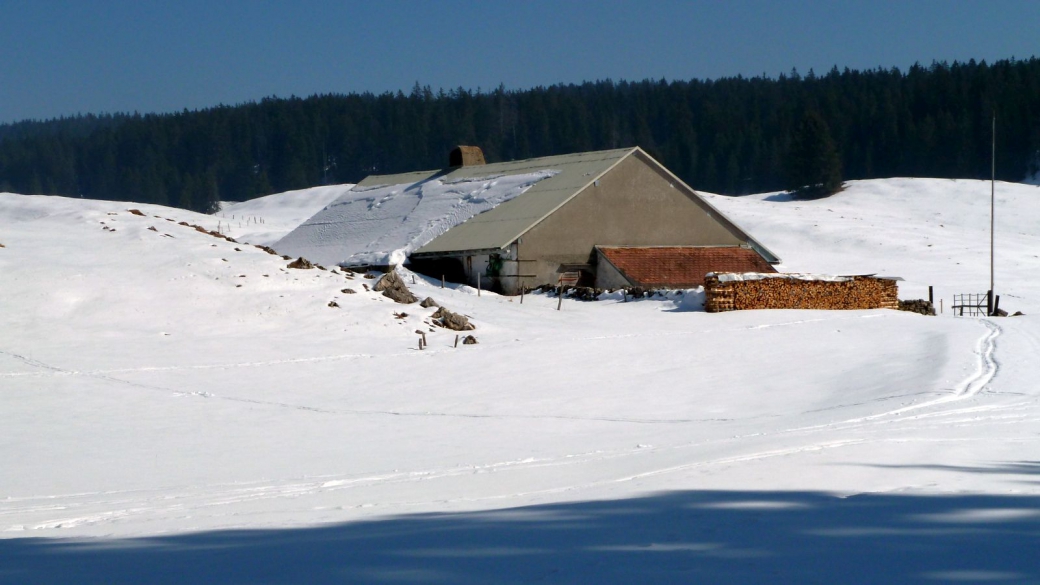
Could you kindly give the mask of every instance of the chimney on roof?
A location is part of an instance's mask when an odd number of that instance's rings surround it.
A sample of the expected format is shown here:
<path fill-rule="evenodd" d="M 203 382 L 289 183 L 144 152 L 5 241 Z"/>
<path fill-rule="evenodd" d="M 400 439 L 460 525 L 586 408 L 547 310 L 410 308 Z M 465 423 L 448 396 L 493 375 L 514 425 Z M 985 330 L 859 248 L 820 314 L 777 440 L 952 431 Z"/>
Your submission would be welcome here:
<path fill-rule="evenodd" d="M 449 167 L 472 166 L 482 165 L 486 164 L 482 151 L 479 147 L 473 146 L 465 146 L 459 145 L 449 153 Z"/>

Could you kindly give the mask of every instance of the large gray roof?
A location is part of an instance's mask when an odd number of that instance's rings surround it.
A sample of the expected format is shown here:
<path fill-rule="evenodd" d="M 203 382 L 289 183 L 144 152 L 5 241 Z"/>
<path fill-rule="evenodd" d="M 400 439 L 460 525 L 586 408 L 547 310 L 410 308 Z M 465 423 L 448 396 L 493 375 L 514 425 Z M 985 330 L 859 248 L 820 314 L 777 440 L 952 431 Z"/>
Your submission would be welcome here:
<path fill-rule="evenodd" d="M 447 183 L 462 180 L 498 176 L 519 175 L 549 170 L 557 172 L 553 176 L 539 181 L 522 194 L 453 227 L 413 252 L 412 255 L 437 254 L 482 250 L 500 250 L 509 245 L 623 160 L 634 153 L 641 153 L 645 159 L 657 165 L 681 184 L 685 184 L 639 148 L 628 148 L 544 157 L 508 162 L 388 175 L 374 175 L 367 177 L 357 185 L 356 189 L 371 188 L 384 185 L 417 184 L 435 178 Z M 780 259 L 703 198 L 698 197 L 699 202 L 714 211 L 714 215 L 743 234 L 751 246 L 772 263 L 778 263 Z"/>
<path fill-rule="evenodd" d="M 413 254 L 453 252 L 457 251 L 501 249 L 508 245 L 618 163 L 637 149 L 627 148 L 536 158 L 519 161 L 455 168 L 446 174 L 445 179 L 452 180 L 487 176 L 524 174 L 544 170 L 559 171 L 555 175 L 536 183 L 520 196 L 505 202 L 454 227 L 417 250 Z M 429 172 L 365 178 L 358 186 L 417 182 L 444 171 Z"/>

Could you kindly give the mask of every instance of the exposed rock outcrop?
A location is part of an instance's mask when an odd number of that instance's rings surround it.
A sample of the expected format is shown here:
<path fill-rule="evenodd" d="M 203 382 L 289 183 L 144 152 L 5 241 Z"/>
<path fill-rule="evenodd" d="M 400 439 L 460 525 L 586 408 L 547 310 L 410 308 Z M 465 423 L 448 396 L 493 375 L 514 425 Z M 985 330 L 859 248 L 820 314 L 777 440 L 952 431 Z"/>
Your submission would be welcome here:
<path fill-rule="evenodd" d="M 407 287 L 396 271 L 392 270 L 380 278 L 374 286 L 375 292 L 382 292 L 384 296 L 398 303 L 405 304 L 416 303 L 418 299 Z"/>
<path fill-rule="evenodd" d="M 457 331 L 463 331 L 474 330 L 475 326 L 469 322 L 468 318 L 462 315 L 453 312 L 441 306 L 431 317 L 434 324 L 449 329 Z"/>
<path fill-rule="evenodd" d="M 286 268 L 301 269 L 311 269 L 315 266 L 309 261 L 302 257 L 299 257 L 298 259 L 288 264 Z"/>

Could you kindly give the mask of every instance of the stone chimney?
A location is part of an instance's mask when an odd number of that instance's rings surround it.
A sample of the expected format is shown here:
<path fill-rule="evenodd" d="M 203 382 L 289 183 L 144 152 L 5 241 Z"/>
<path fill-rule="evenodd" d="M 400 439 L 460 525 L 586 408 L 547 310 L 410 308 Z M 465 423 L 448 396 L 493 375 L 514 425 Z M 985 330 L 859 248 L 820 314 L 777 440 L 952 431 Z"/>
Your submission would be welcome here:
<path fill-rule="evenodd" d="M 451 151 L 449 155 L 449 167 L 472 166 L 482 165 L 486 164 L 482 151 L 479 147 L 473 146 L 464 146 L 460 145 Z"/>

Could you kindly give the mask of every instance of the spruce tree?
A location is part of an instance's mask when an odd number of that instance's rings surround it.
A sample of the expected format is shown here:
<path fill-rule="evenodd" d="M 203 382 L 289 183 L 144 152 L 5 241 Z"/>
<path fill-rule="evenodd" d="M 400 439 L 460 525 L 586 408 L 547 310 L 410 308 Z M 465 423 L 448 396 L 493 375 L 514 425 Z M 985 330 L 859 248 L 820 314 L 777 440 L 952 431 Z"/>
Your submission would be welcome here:
<path fill-rule="evenodd" d="M 793 137 L 787 156 L 787 189 L 803 197 L 824 197 L 842 190 L 841 161 L 827 125 L 821 116 L 815 111 L 809 111 L 803 117 Z"/>

